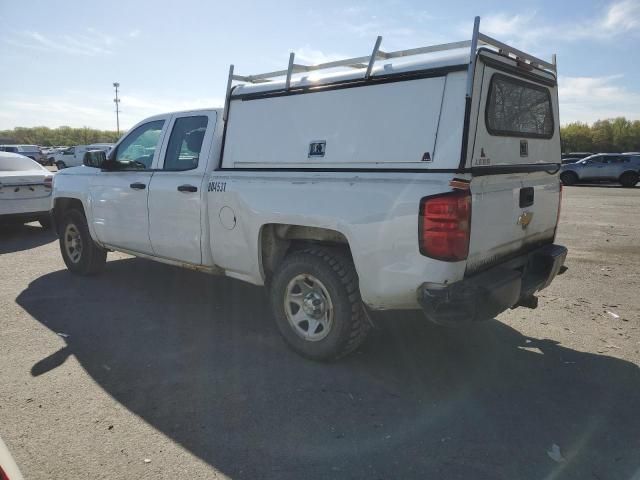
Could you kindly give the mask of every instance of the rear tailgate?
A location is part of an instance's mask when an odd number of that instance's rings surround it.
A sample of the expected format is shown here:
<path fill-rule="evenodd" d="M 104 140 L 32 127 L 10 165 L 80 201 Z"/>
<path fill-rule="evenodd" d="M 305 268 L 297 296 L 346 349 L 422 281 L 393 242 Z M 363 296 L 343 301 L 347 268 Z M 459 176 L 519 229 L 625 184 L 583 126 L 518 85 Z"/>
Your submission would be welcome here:
<path fill-rule="evenodd" d="M 557 172 L 561 154 L 558 118 L 557 87 L 553 75 L 544 73 L 537 74 L 519 67 L 515 61 L 487 52 L 479 54 L 474 83 L 474 108 L 470 128 L 467 165 L 473 172 L 471 184 L 472 202 L 471 231 L 466 273 L 479 271 L 507 257 L 552 241 L 555 235 L 560 197 L 560 184 Z"/>

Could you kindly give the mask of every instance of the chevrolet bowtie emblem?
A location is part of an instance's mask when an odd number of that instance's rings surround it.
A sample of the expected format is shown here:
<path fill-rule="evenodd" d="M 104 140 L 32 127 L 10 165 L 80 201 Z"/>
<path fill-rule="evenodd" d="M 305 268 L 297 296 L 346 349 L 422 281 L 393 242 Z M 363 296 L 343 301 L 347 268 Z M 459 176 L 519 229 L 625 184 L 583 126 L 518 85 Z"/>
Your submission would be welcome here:
<path fill-rule="evenodd" d="M 533 213 L 531 212 L 524 212 L 518 216 L 517 224 L 521 225 L 523 229 L 526 229 L 531 222 L 533 218 Z"/>

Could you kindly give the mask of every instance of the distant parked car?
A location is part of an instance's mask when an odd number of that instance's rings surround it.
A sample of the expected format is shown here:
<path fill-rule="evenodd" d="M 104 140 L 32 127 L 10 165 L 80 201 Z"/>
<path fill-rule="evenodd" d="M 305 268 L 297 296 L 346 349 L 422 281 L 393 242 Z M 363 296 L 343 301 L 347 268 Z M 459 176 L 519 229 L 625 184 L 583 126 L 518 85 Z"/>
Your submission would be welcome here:
<path fill-rule="evenodd" d="M 17 153 L 25 156 L 43 165 L 49 164 L 47 156 L 43 154 L 39 147 L 36 145 L 0 145 L 0 151 L 8 152 L 13 153 Z M 54 163 L 49 163 L 52 165 Z"/>
<path fill-rule="evenodd" d="M 113 145 L 114 144 L 96 143 L 98 144 L 83 145 L 79 145 L 67 148 L 57 153 L 54 153 L 52 157 L 53 164 L 55 164 L 59 170 L 70 167 L 79 166 L 83 163 L 84 154 L 88 151 L 100 150 L 108 154 Z"/>
<path fill-rule="evenodd" d="M 640 179 L 640 155 L 616 154 L 596 154 L 585 158 L 575 163 L 562 165 L 561 170 L 560 178 L 563 184 L 570 185 L 580 182 L 605 181 L 617 182 L 621 184 L 625 187 L 632 187 L 636 185 Z"/>
<path fill-rule="evenodd" d="M 43 228 L 49 228 L 51 224 L 49 212 L 51 208 L 51 198 L 53 174 L 33 160 L 22 155 L 8 152 L 0 152 L 0 223 L 26 223 L 38 220 Z"/>

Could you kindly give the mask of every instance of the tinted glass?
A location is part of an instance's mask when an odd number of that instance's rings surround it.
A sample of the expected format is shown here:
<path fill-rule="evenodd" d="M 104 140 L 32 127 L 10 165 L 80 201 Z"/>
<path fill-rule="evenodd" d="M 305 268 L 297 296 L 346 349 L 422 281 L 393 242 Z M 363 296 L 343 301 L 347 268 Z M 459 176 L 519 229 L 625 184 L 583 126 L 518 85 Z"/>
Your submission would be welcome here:
<path fill-rule="evenodd" d="M 146 169 L 150 168 L 152 163 L 154 154 L 159 142 L 160 134 L 164 124 L 164 120 L 157 120 L 141 125 L 131 132 L 122 142 L 117 149 L 115 157 L 115 161 L 121 164 L 121 168 L 130 169 Z"/>
<path fill-rule="evenodd" d="M 554 127 L 553 113 L 550 94 L 547 88 L 498 74 L 494 74 L 491 81 L 486 110 L 486 123 L 490 134 L 497 135 L 502 135 L 524 137 L 531 137 L 552 138 Z"/>
<path fill-rule="evenodd" d="M 175 121 L 169 141 L 165 158 L 164 169 L 169 170 L 189 170 L 197 168 L 203 141 L 208 121 L 208 117 L 204 116 L 181 117 Z"/>

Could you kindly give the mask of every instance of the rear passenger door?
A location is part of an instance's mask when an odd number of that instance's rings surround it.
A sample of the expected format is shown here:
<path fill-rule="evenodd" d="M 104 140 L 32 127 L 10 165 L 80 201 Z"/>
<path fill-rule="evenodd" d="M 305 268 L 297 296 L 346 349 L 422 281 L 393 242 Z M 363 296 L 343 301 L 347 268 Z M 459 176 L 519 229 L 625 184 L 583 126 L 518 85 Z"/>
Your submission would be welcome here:
<path fill-rule="evenodd" d="M 204 178 L 210 153 L 216 121 L 216 111 L 195 111 L 175 115 L 171 120 L 168 138 L 162 149 L 158 169 L 154 173 L 149 186 L 149 233 L 151 244 L 156 255 L 169 259 L 195 264 L 202 264 L 201 240 L 202 232 L 203 202 L 207 195 L 204 186 Z"/>

